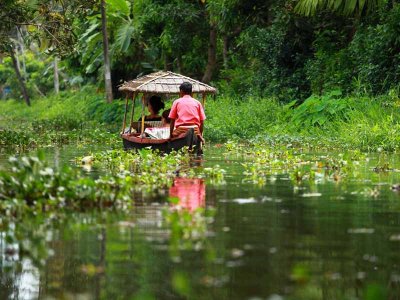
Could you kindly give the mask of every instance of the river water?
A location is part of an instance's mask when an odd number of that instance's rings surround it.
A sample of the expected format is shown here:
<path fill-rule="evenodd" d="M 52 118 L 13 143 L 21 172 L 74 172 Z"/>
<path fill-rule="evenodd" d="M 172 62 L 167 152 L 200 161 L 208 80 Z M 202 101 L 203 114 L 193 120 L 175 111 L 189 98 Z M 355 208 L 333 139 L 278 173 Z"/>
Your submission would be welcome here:
<path fill-rule="evenodd" d="M 296 185 L 287 173 L 270 176 L 263 186 L 244 181 L 242 157 L 227 156 L 217 147 L 209 147 L 205 152 L 204 161 L 197 163 L 202 167 L 219 165 L 226 170 L 224 182 L 212 182 L 208 180 L 176 178 L 171 188 L 156 191 L 151 194 L 135 195 L 136 203 L 131 211 L 75 213 L 60 219 L 55 215 L 38 216 L 26 219 L 17 224 L 9 224 L 5 228 L 0 222 L 0 299 L 254 299 L 400 299 L 400 194 L 390 188 L 400 181 L 399 174 L 400 162 L 398 154 L 387 157 L 394 170 L 386 172 L 374 172 L 373 168 L 377 163 L 377 155 L 369 155 L 369 161 L 358 175 L 341 181 L 320 180 L 312 183 Z M 84 154 L 87 150 L 67 147 L 61 150 L 48 149 L 54 165 L 67 163 L 76 156 Z M 168 197 L 180 198 L 180 202 L 174 204 L 168 201 Z M 310 155 L 324 155 L 324 153 L 310 153 Z"/>

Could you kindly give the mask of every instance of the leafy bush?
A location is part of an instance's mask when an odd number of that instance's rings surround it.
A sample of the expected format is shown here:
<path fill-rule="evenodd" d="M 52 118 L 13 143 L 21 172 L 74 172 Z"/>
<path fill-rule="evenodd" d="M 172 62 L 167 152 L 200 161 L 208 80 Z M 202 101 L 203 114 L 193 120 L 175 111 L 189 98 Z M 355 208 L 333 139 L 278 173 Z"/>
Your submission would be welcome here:
<path fill-rule="evenodd" d="M 242 100 L 234 100 L 227 98 L 218 98 L 214 101 L 207 101 L 206 110 L 207 119 L 205 125 L 205 138 L 210 141 L 225 141 L 232 138 L 243 139 L 247 139 L 264 134 L 269 131 L 281 121 L 282 113 L 282 107 L 273 99 L 262 99 L 250 98 Z"/>
<path fill-rule="evenodd" d="M 312 92 L 320 95 L 332 89 L 340 89 L 347 94 L 351 93 L 381 95 L 398 86 L 400 70 L 400 56 L 398 52 L 400 41 L 398 37 L 400 33 L 400 6 L 397 2 L 391 9 L 377 11 L 375 16 L 357 25 L 348 23 L 347 26 L 328 26 L 323 30 L 319 30 L 313 43 L 314 49 L 314 56 L 308 59 L 306 66 L 307 79 L 311 82 Z M 350 32 L 347 28 L 351 28 Z"/>
<path fill-rule="evenodd" d="M 293 107 L 297 104 L 296 100 L 292 102 L 285 107 L 289 109 L 293 108 L 292 110 L 288 110 L 288 115 L 291 125 L 297 128 L 311 129 L 312 127 L 317 126 L 321 127 L 334 121 L 349 121 L 349 112 L 351 111 L 353 102 L 351 98 L 337 98 L 342 95 L 340 91 L 333 91 L 323 96 L 317 96 L 313 95 L 305 100 L 302 104 L 295 108 Z"/>
<path fill-rule="evenodd" d="M 313 45 L 315 49 L 314 57 L 308 60 L 305 67 L 307 78 L 310 81 L 312 93 L 319 95 L 324 94 L 332 90 L 339 89 L 346 93 L 353 91 L 353 78 L 355 75 L 355 66 L 352 59 L 349 59 L 351 53 L 349 49 L 342 46 L 347 44 L 345 32 L 332 29 L 330 30 L 324 30 L 317 35 Z"/>
<path fill-rule="evenodd" d="M 349 50 L 351 53 L 351 58 L 346 61 L 353 60 L 357 70 L 357 77 L 366 88 L 368 92 L 375 94 L 382 94 L 397 86 L 400 78 L 400 55 L 398 50 L 400 46 L 400 21 L 400 6 L 397 2 L 391 10 L 380 12 L 380 19 L 378 23 L 373 25 L 365 24 L 358 29 L 354 39 L 349 46 Z"/>

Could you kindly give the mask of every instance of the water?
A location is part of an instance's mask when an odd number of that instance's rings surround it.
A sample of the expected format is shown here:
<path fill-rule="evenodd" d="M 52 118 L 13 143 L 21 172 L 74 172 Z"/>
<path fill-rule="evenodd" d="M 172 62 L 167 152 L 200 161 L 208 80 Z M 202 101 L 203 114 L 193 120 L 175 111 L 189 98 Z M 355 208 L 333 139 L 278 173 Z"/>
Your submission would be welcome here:
<path fill-rule="evenodd" d="M 269 177 L 265 185 L 261 186 L 243 182 L 242 157 L 226 156 L 218 148 L 210 147 L 206 152 L 202 165 L 206 167 L 218 164 L 226 170 L 225 184 L 212 184 L 201 179 L 191 180 L 178 178 L 170 189 L 160 190 L 150 196 L 136 195 L 137 203 L 132 211 L 77 213 L 64 216 L 41 215 L 29 218 L 18 224 L 6 224 L 4 217 L 0 228 L 0 299 L 259 299 L 400 299 L 400 195 L 390 189 L 391 185 L 400 182 L 399 173 L 395 171 L 377 173 L 371 170 L 378 162 L 374 155 L 361 173 L 339 182 L 322 180 L 316 183 L 295 185 L 288 174 L 279 174 Z M 56 163 L 67 162 L 75 156 L 84 154 L 86 149 L 65 148 L 54 152 L 52 161 Z M 399 166 L 399 157 L 395 155 L 388 157 L 392 166 Z M 179 215 L 176 205 L 186 208 L 190 213 Z M 177 204 L 167 202 L 168 196 L 181 198 Z M 205 207 L 205 213 L 198 208 Z"/>

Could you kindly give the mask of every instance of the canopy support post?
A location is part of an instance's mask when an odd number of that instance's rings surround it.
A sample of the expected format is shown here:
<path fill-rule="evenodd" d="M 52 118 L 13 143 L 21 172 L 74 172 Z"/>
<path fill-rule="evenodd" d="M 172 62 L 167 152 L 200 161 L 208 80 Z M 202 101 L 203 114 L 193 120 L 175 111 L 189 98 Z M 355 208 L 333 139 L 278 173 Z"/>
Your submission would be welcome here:
<path fill-rule="evenodd" d="M 132 131 L 133 121 L 134 111 L 135 105 L 135 101 L 137 94 L 137 92 L 134 92 L 133 95 L 132 101 L 133 100 L 131 112 L 130 121 L 129 133 L 133 132 Z"/>
<path fill-rule="evenodd" d="M 125 133 L 126 123 L 127 114 L 128 106 L 129 93 L 127 93 L 126 96 L 125 103 L 125 107 L 124 116 L 122 130 L 121 134 L 124 134 Z"/>
<path fill-rule="evenodd" d="M 203 108 L 205 108 L 206 100 L 206 93 L 202 93 L 202 102 Z"/>
<path fill-rule="evenodd" d="M 144 128 L 145 114 L 145 93 L 143 93 L 142 100 L 142 110 L 141 125 L 141 134 L 142 136 L 144 132 Z"/>

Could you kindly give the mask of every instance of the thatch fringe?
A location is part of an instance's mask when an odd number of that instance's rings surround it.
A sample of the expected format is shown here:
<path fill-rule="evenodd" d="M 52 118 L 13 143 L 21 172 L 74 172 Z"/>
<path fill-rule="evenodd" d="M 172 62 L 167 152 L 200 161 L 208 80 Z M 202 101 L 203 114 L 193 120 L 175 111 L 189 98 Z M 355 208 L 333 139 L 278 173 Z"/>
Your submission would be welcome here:
<path fill-rule="evenodd" d="M 168 71 L 161 71 L 146 75 L 122 84 L 119 88 L 120 91 L 129 92 L 145 93 L 164 94 L 179 94 L 179 86 L 184 82 L 191 82 L 193 89 L 193 93 L 211 94 L 215 94 L 217 89 L 201 82 L 185 76 L 175 73 Z"/>

